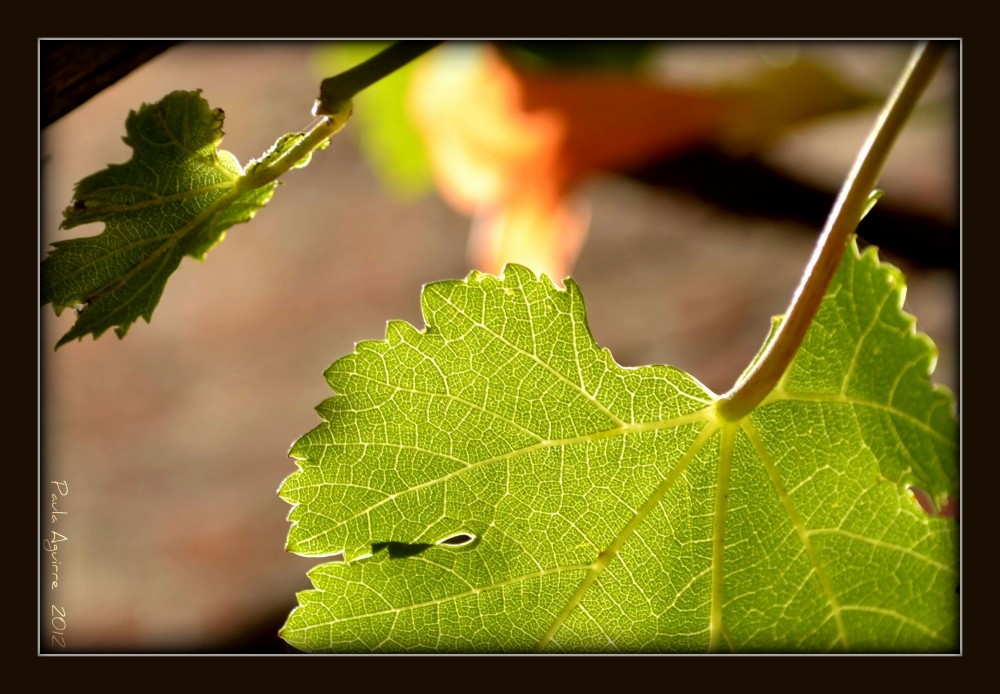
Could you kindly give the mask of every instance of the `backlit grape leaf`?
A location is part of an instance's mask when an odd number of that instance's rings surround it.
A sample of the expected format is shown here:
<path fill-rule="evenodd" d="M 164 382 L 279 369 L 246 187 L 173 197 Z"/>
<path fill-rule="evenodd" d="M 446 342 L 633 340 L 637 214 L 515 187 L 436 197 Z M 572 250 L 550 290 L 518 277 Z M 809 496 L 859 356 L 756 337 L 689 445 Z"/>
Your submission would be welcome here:
<path fill-rule="evenodd" d="M 325 373 L 335 394 L 317 408 L 324 422 L 295 443 L 290 452 L 300 468 L 281 485 L 280 496 L 293 505 L 287 549 L 306 556 L 345 555 L 310 572 L 314 590 L 303 591 L 281 634 L 291 644 L 305 651 L 564 652 L 948 652 L 958 650 L 958 521 L 925 514 L 908 488 L 921 487 L 939 504 L 958 492 L 957 431 L 952 394 L 929 383 L 937 350 L 901 309 L 905 283 L 900 272 L 852 244 L 802 346 L 778 387 L 745 419 L 728 422 L 717 413 L 714 394 L 689 375 L 668 366 L 622 368 L 590 336 L 580 288 L 570 279 L 562 290 L 521 266 L 508 266 L 501 278 L 474 272 L 465 280 L 429 284 L 421 295 L 426 330 L 392 321 L 384 341 L 363 342 Z"/>
<path fill-rule="evenodd" d="M 250 163 L 246 172 L 231 152 L 216 149 L 222 139 L 223 110 L 210 108 L 199 92 L 176 91 L 154 104 L 146 104 L 127 116 L 125 141 L 133 150 L 132 158 L 124 164 L 114 164 L 80 181 L 75 188 L 73 204 L 64 211 L 63 229 L 95 222 L 105 222 L 105 230 L 100 235 L 56 242 L 41 267 L 41 305 L 51 302 L 57 315 L 67 308 L 78 309 L 77 323 L 57 342 L 57 347 L 91 333 L 96 338 L 111 327 L 121 339 L 138 317 L 149 321 L 169 278 L 185 255 L 200 259 L 225 236 L 226 228 L 249 220 L 271 199 L 278 182 L 257 185 L 246 176 L 283 154 L 303 136 L 297 133 L 285 135 L 261 158 Z"/>

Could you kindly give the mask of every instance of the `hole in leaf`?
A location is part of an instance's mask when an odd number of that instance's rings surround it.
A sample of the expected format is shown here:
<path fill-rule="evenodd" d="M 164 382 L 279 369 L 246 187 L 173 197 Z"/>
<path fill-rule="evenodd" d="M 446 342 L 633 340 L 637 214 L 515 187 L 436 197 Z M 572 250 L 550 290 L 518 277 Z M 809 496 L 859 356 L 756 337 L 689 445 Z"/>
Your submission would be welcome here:
<path fill-rule="evenodd" d="M 476 536 L 466 533 L 459 533 L 438 541 L 437 545 L 446 545 L 456 547 L 466 546 L 472 543 L 477 539 Z"/>
<path fill-rule="evenodd" d="M 958 499 L 949 496 L 940 509 L 936 507 L 932 498 L 928 492 L 918 487 L 912 486 L 907 488 L 925 513 L 932 516 L 941 517 L 957 518 L 958 514 Z"/>

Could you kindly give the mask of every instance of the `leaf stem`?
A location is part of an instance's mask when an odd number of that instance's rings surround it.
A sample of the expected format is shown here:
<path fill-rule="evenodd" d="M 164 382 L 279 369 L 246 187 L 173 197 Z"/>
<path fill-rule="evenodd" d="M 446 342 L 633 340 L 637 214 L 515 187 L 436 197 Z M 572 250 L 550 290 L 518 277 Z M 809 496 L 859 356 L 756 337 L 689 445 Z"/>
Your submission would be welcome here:
<path fill-rule="evenodd" d="M 324 79 L 321 84 L 320 95 L 313 107 L 313 114 L 322 118 L 306 132 L 304 137 L 275 160 L 247 175 L 242 185 L 248 188 L 260 187 L 278 179 L 288 171 L 299 165 L 327 140 L 344 127 L 353 113 L 352 99 L 359 92 L 407 64 L 440 43 L 440 41 L 408 41 L 395 43 L 366 61 L 337 75 Z"/>
<path fill-rule="evenodd" d="M 392 73 L 439 44 L 442 41 L 402 41 L 396 43 L 362 63 L 340 74 L 324 79 L 321 84 L 320 95 L 313 108 L 313 115 L 332 115 L 339 112 L 343 105 L 364 89 Z"/>
<path fill-rule="evenodd" d="M 326 116 L 320 119 L 305 133 L 304 137 L 273 161 L 248 172 L 241 184 L 243 189 L 259 188 L 279 178 L 293 168 L 302 164 L 312 153 L 346 125 L 353 111 L 351 102 L 347 102 L 344 109 L 340 112 Z"/>
<path fill-rule="evenodd" d="M 831 212 L 798 288 L 793 297 L 785 318 L 763 355 L 717 403 L 717 411 L 725 420 L 736 421 L 746 416 L 774 389 L 794 357 L 816 314 L 844 254 L 847 244 L 865 211 L 869 198 L 895 140 L 948 48 L 947 44 L 940 42 L 918 44 L 907 67 L 889 98 L 844 184 Z"/>

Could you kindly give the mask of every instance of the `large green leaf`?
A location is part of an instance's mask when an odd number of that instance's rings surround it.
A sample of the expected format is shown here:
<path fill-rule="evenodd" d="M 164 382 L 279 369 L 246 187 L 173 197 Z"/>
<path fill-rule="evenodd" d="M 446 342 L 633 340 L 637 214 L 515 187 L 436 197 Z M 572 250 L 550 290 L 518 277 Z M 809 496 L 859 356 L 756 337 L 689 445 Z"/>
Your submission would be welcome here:
<path fill-rule="evenodd" d="M 902 274 L 852 245 L 804 343 L 778 388 L 749 417 L 730 423 L 716 413 L 716 396 L 692 377 L 666 365 L 624 369 L 590 337 L 581 293 L 570 279 L 564 291 L 520 266 L 509 266 L 501 279 L 473 272 L 466 280 L 430 284 L 423 291 L 424 332 L 398 321 L 389 324 L 385 341 L 359 343 L 355 353 L 335 362 L 325 374 L 336 395 L 317 408 L 324 422 L 295 443 L 291 451 L 299 466 L 279 491 L 293 505 L 288 550 L 313 557 L 343 553 L 347 563 L 324 563 L 309 574 L 316 589 L 304 591 L 281 633 L 288 642 L 306 651 L 738 651 L 952 651 L 958 649 L 957 521 L 925 514 L 908 487 L 922 487 L 939 503 L 957 492 L 957 435 L 952 396 L 929 383 L 936 349 L 902 310 Z"/>
<path fill-rule="evenodd" d="M 73 204 L 64 211 L 63 229 L 95 222 L 105 222 L 105 230 L 100 235 L 57 242 L 41 268 L 41 304 L 52 303 L 57 314 L 70 307 L 78 311 L 77 323 L 57 342 L 57 347 L 91 333 L 96 338 L 111 327 L 122 338 L 138 317 L 149 321 L 169 278 L 186 254 L 201 260 L 211 247 L 223 239 L 227 228 L 250 219 L 271 199 L 278 182 L 255 185 L 231 153 L 216 148 L 222 139 L 223 111 L 210 108 L 199 92 L 178 91 L 128 114 L 125 141 L 133 150 L 132 158 L 124 164 L 111 164 L 105 169 L 83 179 L 76 185 Z M 300 138 L 301 134 L 284 135 L 260 160 L 250 163 L 247 174 L 279 157 Z"/>

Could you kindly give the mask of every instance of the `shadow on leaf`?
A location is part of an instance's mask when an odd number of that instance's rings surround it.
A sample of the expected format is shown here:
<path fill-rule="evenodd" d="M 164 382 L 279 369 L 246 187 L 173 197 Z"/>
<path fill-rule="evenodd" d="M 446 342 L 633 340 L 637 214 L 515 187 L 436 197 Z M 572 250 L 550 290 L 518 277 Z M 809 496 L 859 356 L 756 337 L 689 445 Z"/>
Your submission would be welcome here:
<path fill-rule="evenodd" d="M 417 543 L 413 544 L 398 542 L 378 542 L 372 544 L 372 552 L 375 554 L 383 550 L 387 550 L 390 559 L 399 559 L 414 556 L 423 552 L 434 545 L 423 543 Z"/>

